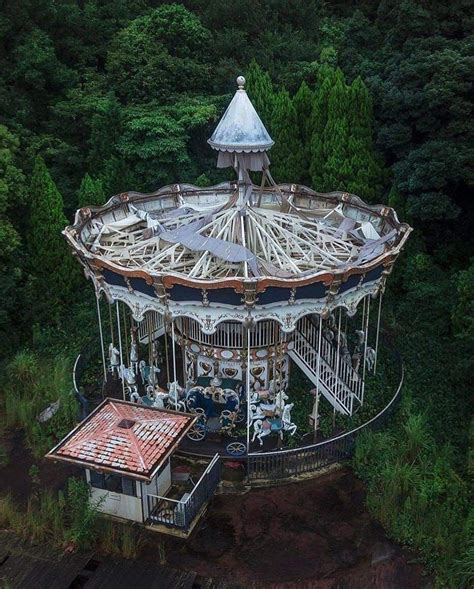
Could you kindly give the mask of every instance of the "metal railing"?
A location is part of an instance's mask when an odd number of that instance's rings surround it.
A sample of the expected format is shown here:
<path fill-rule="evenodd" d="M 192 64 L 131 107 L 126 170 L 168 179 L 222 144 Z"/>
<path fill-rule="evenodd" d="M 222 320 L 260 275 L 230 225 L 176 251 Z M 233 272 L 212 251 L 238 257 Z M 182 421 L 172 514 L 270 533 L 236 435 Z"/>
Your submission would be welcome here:
<path fill-rule="evenodd" d="M 184 531 L 188 531 L 202 508 L 211 498 L 214 494 L 221 479 L 221 465 L 219 454 L 216 454 L 211 461 L 191 492 L 184 500 L 176 500 L 162 496 L 152 495 L 147 495 L 147 503 L 149 516 L 148 523 L 153 524 L 161 524 L 170 527 L 176 528 Z"/>
<path fill-rule="evenodd" d="M 178 319 L 178 328 L 192 341 L 206 345 L 224 349 L 241 349 L 246 347 L 246 334 L 247 330 L 243 324 L 239 322 L 225 322 L 217 325 L 215 333 L 211 334 L 207 334 L 203 333 L 202 328 L 198 321 L 185 317 Z M 280 330 L 273 320 L 262 320 L 254 324 L 250 331 L 250 348 L 266 348 L 274 345 L 280 336 Z"/>
<path fill-rule="evenodd" d="M 400 378 L 396 392 L 386 407 L 370 420 L 355 429 L 325 441 L 305 447 L 280 451 L 261 453 L 250 453 L 247 458 L 247 476 L 250 483 L 265 480 L 280 480 L 308 473 L 312 473 L 322 468 L 347 459 L 353 455 L 357 437 L 363 431 L 380 429 L 392 415 L 396 408 L 400 399 L 404 378 L 404 367 L 397 352 L 395 354 L 400 371 Z"/>
<path fill-rule="evenodd" d="M 336 374 L 341 386 L 346 386 L 354 395 L 358 401 L 362 403 L 363 391 L 363 380 L 354 368 L 338 354 L 337 346 L 328 341 L 323 332 L 321 340 L 321 357 Z M 316 352 L 318 348 L 319 326 L 315 324 L 310 316 L 306 316 L 300 320 L 297 328 L 300 334 L 305 338 Z"/>
<path fill-rule="evenodd" d="M 138 324 L 138 340 L 142 343 L 148 343 L 150 338 L 152 341 L 164 333 L 164 318 L 162 314 L 154 311 L 148 311 L 145 315 L 144 319 Z"/>

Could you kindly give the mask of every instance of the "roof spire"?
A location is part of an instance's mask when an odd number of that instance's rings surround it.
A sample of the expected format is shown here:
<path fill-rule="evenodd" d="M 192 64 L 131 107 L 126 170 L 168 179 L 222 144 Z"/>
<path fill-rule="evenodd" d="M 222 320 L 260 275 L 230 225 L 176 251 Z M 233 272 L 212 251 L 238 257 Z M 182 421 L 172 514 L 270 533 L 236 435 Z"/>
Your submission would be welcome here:
<path fill-rule="evenodd" d="M 215 130 L 208 142 L 213 148 L 221 152 L 248 153 L 264 152 L 270 149 L 274 143 L 245 91 L 245 79 L 242 75 L 236 79 L 238 88 L 233 98 Z"/>

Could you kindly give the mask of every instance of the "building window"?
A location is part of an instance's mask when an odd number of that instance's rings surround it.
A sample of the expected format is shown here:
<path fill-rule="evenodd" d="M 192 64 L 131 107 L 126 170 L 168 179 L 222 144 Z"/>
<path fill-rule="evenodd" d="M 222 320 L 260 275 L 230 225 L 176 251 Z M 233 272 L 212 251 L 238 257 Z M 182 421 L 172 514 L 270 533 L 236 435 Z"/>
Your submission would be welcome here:
<path fill-rule="evenodd" d="M 90 483 L 92 487 L 109 491 L 114 493 L 125 494 L 131 496 L 137 496 L 136 481 L 132 479 L 127 478 L 116 475 L 99 473 L 92 470 L 90 472 Z"/>

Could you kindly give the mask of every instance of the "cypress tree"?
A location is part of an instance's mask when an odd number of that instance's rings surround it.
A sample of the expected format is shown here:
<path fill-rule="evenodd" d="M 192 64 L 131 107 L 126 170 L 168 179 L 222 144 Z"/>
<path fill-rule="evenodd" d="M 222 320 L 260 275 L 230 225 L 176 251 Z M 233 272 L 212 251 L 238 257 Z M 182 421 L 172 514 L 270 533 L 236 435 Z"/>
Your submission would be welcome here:
<path fill-rule="evenodd" d="M 376 156 L 373 144 L 373 118 L 372 101 L 367 88 L 361 78 L 357 77 L 350 86 L 348 92 L 349 105 L 348 116 L 351 136 L 348 145 L 348 156 L 351 162 L 351 175 L 346 189 L 368 200 L 374 200 L 380 188 L 381 178 L 381 165 Z"/>
<path fill-rule="evenodd" d="M 272 81 L 268 73 L 261 68 L 255 60 L 252 60 L 247 71 L 245 88 L 257 112 L 268 131 L 272 133 L 271 125 L 274 106 L 274 93 Z"/>
<path fill-rule="evenodd" d="M 27 244 L 29 255 L 28 265 L 32 279 L 32 302 L 34 318 L 39 320 L 56 315 L 58 310 L 56 304 L 62 301 L 68 305 L 70 295 L 77 283 L 78 270 L 63 238 L 61 232 L 68 223 L 63 211 L 63 199 L 50 175 L 42 158 L 37 156 L 33 172 L 30 189 L 30 196 L 31 202 L 29 224 L 27 235 Z"/>
<path fill-rule="evenodd" d="M 345 190 L 347 182 L 351 174 L 350 161 L 347 148 L 350 135 L 349 123 L 347 114 L 348 106 L 348 90 L 342 72 L 337 70 L 335 82 L 331 90 L 328 103 L 327 122 L 323 134 L 324 153 L 325 157 L 321 182 L 321 187 L 324 191 L 339 190 Z"/>
<path fill-rule="evenodd" d="M 270 154 L 272 165 L 272 174 L 277 181 L 284 182 L 297 182 L 301 181 L 305 173 L 305 159 L 303 147 L 299 133 L 297 113 L 290 97 L 287 91 L 284 90 L 276 95 L 274 109 L 272 115 L 272 122 L 273 138 L 275 142 Z"/>
<path fill-rule="evenodd" d="M 303 81 L 293 99 L 293 103 L 296 113 L 300 140 L 302 145 L 304 158 L 304 173 L 302 181 L 307 184 L 309 178 L 309 165 L 311 157 L 311 120 L 314 98 L 313 93 L 308 86 L 305 81 Z"/>
<path fill-rule="evenodd" d="M 77 196 L 77 204 L 78 208 L 97 205 L 97 206 L 105 204 L 105 196 L 101 180 L 99 179 L 94 180 L 87 172 L 81 182 L 81 184 Z"/>
<path fill-rule="evenodd" d="M 328 109 L 329 99 L 334 83 L 336 76 L 336 71 L 332 68 L 324 65 L 319 71 L 317 87 L 314 95 L 311 115 L 309 121 L 309 125 L 308 134 L 310 138 L 309 155 L 309 173 L 313 187 L 317 190 L 323 190 L 321 184 L 326 157 L 324 147 L 323 134 L 328 121 Z"/>

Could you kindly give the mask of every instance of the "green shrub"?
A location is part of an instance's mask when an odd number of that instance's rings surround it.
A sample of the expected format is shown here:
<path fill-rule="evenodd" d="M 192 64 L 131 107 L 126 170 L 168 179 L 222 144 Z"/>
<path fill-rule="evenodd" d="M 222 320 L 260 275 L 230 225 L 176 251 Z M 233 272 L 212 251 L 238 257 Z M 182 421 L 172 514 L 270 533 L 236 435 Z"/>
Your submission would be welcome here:
<path fill-rule="evenodd" d="M 32 450 L 35 457 L 42 457 L 56 442 L 70 431 L 77 421 L 78 409 L 77 402 L 72 391 L 71 374 L 71 362 L 63 357 L 52 359 L 38 359 L 32 352 L 25 351 L 17 354 L 7 366 L 4 388 L 4 404 L 7 417 L 6 422 L 11 426 L 18 426 L 24 429 L 27 444 Z M 59 408 L 53 417 L 43 424 L 38 421 L 38 415 L 50 404 L 59 400 Z"/>
<path fill-rule="evenodd" d="M 376 433 L 366 432 L 358 438 L 353 462 L 356 473 L 368 483 L 367 506 L 394 539 L 421 550 L 429 563 L 449 587 L 456 587 L 452 567 L 454 561 L 464 550 L 463 574 L 468 574 L 471 553 L 467 550 L 468 537 L 465 522 L 469 498 L 467 486 L 453 468 L 453 454 L 449 446 L 438 446 L 430 435 L 424 415 L 413 413 L 409 409 L 400 411 L 398 423 L 393 424 L 390 430 Z"/>

